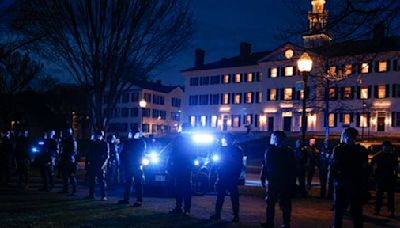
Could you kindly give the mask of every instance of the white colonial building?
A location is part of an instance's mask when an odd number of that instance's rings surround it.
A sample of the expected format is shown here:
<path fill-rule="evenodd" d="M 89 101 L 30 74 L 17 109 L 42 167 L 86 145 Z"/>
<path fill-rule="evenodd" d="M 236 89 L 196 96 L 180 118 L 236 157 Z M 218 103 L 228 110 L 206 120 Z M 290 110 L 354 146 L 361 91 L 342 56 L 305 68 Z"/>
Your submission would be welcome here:
<path fill-rule="evenodd" d="M 130 130 L 141 130 L 146 134 L 151 134 L 158 135 L 173 132 L 177 132 L 179 127 L 183 102 L 183 89 L 178 86 L 163 86 L 160 81 L 157 82 L 144 82 L 138 83 L 130 88 L 130 90 L 123 94 L 117 102 L 116 106 L 110 114 L 110 119 L 107 131 L 111 133 L 115 132 L 123 136 Z M 141 107 L 139 103 L 144 100 L 145 106 Z"/>
<path fill-rule="evenodd" d="M 253 53 L 249 43 L 240 43 L 240 55 L 205 64 L 204 60 L 205 52 L 198 49 L 195 56 L 195 67 L 182 71 L 185 81 L 185 92 L 183 122 L 187 122 L 194 126 L 212 127 L 222 131 L 245 131 L 250 127 L 252 131 L 264 131 L 283 130 L 289 132 L 299 132 L 301 127 L 302 101 L 304 96 L 302 79 L 297 68 L 297 61 L 304 52 L 308 52 L 313 60 L 314 64 L 309 80 L 309 92 L 306 96 L 307 106 L 307 134 L 324 135 L 327 130 L 336 135 L 346 126 L 356 127 L 365 136 L 375 137 L 384 136 L 400 136 L 400 37 L 385 37 L 382 27 L 377 27 L 371 39 L 336 43 L 332 42 L 331 35 L 326 31 L 327 13 L 324 7 L 326 1 L 312 0 L 313 9 L 309 12 L 310 32 L 304 35 L 304 48 L 288 43 L 271 51 L 257 52 Z"/>

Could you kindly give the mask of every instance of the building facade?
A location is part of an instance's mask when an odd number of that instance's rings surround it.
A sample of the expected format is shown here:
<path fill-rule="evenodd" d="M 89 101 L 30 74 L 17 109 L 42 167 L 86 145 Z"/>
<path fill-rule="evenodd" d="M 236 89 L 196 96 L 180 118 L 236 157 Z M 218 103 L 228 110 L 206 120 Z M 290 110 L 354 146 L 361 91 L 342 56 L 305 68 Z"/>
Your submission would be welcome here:
<path fill-rule="evenodd" d="M 172 132 L 177 132 L 180 124 L 184 92 L 182 88 L 178 86 L 164 86 L 159 82 L 142 82 L 133 86 L 124 94 L 120 98 L 117 102 L 115 109 L 113 109 L 109 115 L 110 117 L 107 132 L 114 132 L 121 135 L 126 135 L 131 130 L 142 130 L 146 134 L 160 135 Z M 142 108 L 140 105 L 142 100 Z"/>
<path fill-rule="evenodd" d="M 193 126 L 212 127 L 222 131 L 245 131 L 250 129 L 254 131 L 270 132 L 274 130 L 283 130 L 287 132 L 301 132 L 302 99 L 307 100 L 307 134 L 323 135 L 328 131 L 337 136 L 345 126 L 357 127 L 363 137 L 400 136 L 400 37 L 386 37 L 378 29 L 369 40 L 359 40 L 333 44 L 330 34 L 326 30 L 327 16 L 325 1 L 312 0 L 312 9 L 308 16 L 310 21 L 308 33 L 304 34 L 304 46 L 300 47 L 289 42 L 271 51 L 252 52 L 250 43 L 240 43 L 240 55 L 210 63 L 204 64 L 204 51 L 196 49 L 195 66 L 182 72 L 185 82 L 185 99 L 183 121 L 189 123 Z M 304 52 L 308 52 L 313 60 L 313 67 L 309 79 L 308 94 L 304 94 L 302 78 L 297 68 L 297 61 Z"/>

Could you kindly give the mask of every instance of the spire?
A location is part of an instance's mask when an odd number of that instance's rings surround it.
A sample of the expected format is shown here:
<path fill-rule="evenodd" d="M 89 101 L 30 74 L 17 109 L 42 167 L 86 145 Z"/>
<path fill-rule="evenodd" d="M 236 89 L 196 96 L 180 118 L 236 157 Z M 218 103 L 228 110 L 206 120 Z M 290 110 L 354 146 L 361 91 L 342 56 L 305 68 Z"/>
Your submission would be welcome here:
<path fill-rule="evenodd" d="M 309 26 L 309 32 L 303 35 L 304 43 L 304 47 L 309 48 L 318 47 L 328 45 L 331 39 L 330 35 L 327 33 L 326 29 L 327 25 L 328 13 L 325 8 L 326 0 L 311 0 L 312 10 L 308 12 Z"/>

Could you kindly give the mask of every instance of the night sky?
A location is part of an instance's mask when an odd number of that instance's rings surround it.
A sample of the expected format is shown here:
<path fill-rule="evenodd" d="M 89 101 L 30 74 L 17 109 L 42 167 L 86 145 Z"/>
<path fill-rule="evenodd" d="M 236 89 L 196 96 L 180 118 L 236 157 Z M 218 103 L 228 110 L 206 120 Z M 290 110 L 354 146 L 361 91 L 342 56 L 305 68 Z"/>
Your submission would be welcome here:
<path fill-rule="evenodd" d="M 286 42 L 277 40 L 274 35 L 280 32 L 282 28 L 286 28 L 292 24 L 298 26 L 294 21 L 300 19 L 292 15 L 292 11 L 288 9 L 283 0 L 193 0 L 193 8 L 195 16 L 195 33 L 192 41 L 190 45 L 169 63 L 154 74 L 154 78 L 162 80 L 165 84 L 183 84 L 183 79 L 179 71 L 194 66 L 194 49 L 199 48 L 206 50 L 205 63 L 215 61 L 225 57 L 237 56 L 239 52 L 239 43 L 243 41 L 251 42 L 253 51 L 261 51 L 273 49 Z M 310 5 L 310 1 L 304 0 L 304 7 Z M 303 25 L 307 28 L 307 23 Z"/>

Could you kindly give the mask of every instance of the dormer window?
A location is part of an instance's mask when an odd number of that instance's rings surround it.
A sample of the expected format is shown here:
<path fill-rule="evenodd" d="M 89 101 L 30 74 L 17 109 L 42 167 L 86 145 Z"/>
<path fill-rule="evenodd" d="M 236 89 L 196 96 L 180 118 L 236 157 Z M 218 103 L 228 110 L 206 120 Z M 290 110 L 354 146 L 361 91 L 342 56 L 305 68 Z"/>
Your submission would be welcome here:
<path fill-rule="evenodd" d="M 285 58 L 287 59 L 291 59 L 293 57 L 294 53 L 295 52 L 291 49 L 289 49 L 285 51 Z"/>

